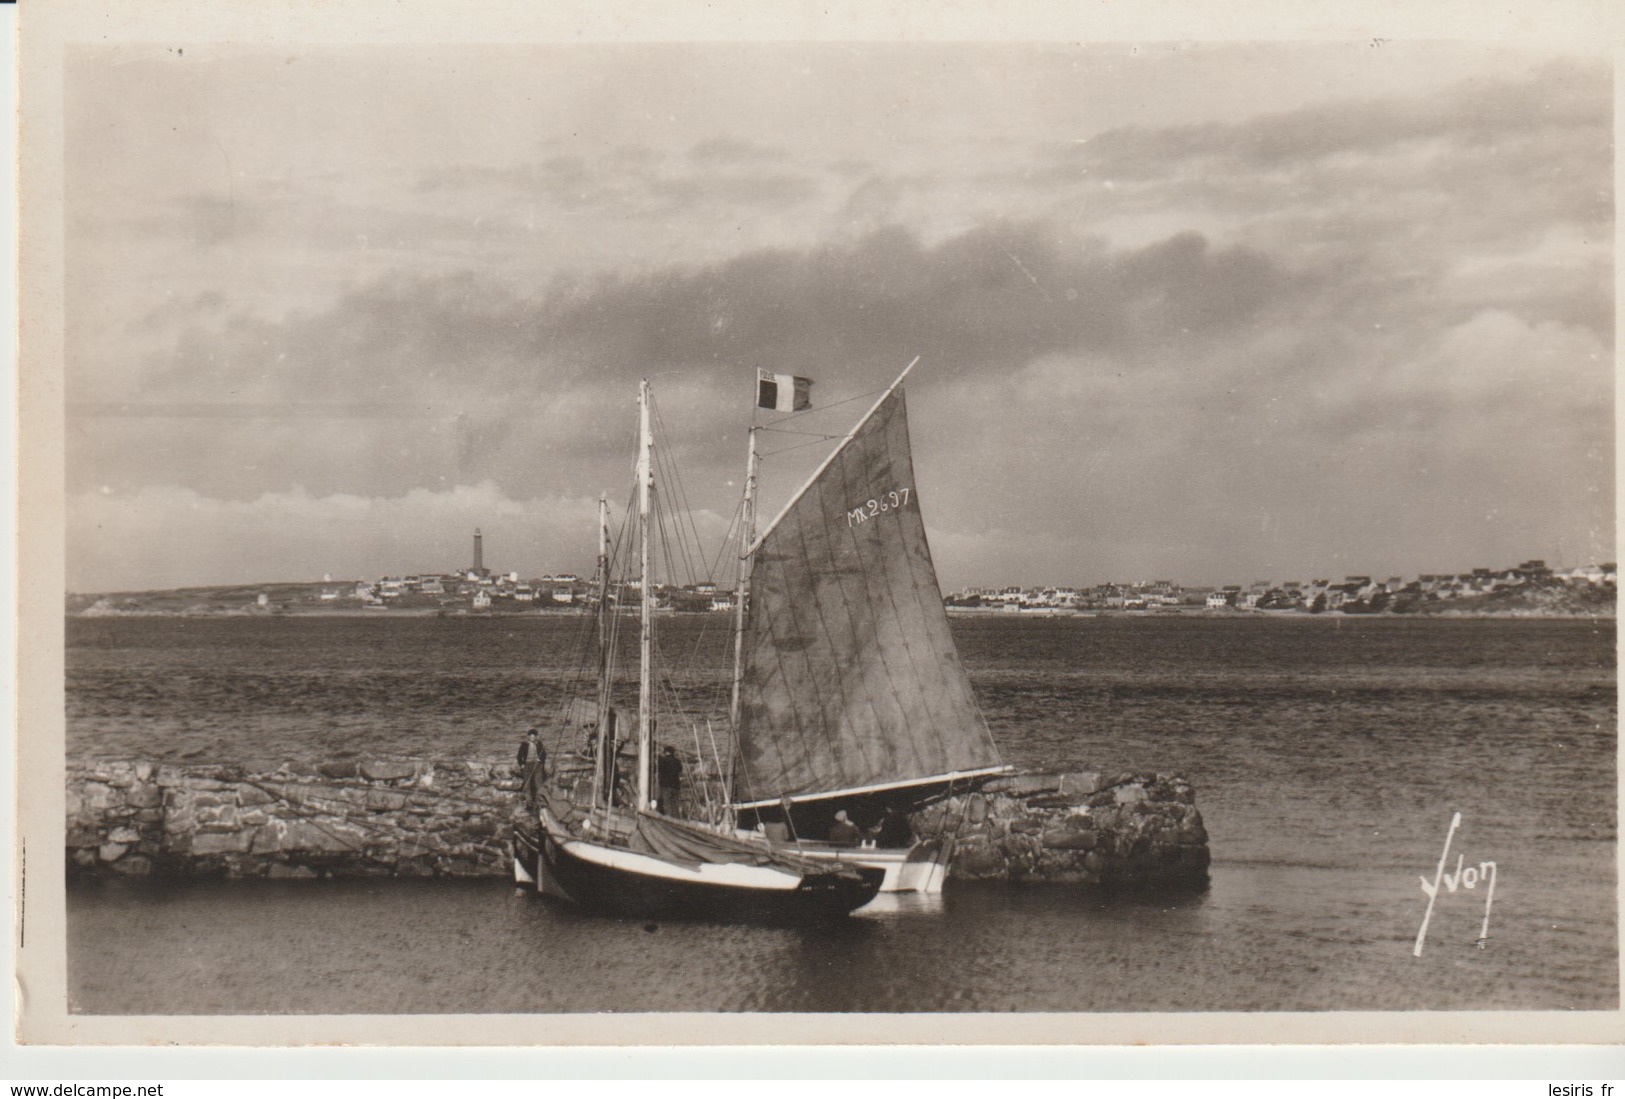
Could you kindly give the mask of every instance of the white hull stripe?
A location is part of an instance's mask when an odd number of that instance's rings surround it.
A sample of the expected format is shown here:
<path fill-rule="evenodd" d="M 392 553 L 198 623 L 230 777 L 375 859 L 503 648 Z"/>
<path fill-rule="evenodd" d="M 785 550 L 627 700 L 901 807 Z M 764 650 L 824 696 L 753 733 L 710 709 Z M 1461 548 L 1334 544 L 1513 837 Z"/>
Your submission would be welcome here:
<path fill-rule="evenodd" d="M 842 861 L 869 866 L 880 866 L 885 864 L 905 862 L 912 848 L 870 848 L 839 846 L 818 841 L 803 841 L 799 844 L 787 841 L 769 841 L 769 846 L 774 850 L 807 858 L 825 860 Z M 762 838 L 759 833 L 740 831 L 738 836 L 760 842 Z"/>
<path fill-rule="evenodd" d="M 803 877 L 779 869 L 742 863 L 703 863 L 691 868 L 633 852 L 570 839 L 560 845 L 566 852 L 585 861 L 618 870 L 691 884 L 726 885 L 768 890 L 794 891 L 800 884 Z"/>
<path fill-rule="evenodd" d="M 917 786 L 944 784 L 965 779 L 1007 773 L 1013 769 L 1011 765 L 999 765 L 970 771 L 954 772 L 936 776 L 903 780 L 880 784 L 802 795 L 791 795 L 788 800 L 796 804 L 812 801 Z M 735 809 L 746 809 L 781 805 L 784 798 L 769 798 L 733 804 Z"/>

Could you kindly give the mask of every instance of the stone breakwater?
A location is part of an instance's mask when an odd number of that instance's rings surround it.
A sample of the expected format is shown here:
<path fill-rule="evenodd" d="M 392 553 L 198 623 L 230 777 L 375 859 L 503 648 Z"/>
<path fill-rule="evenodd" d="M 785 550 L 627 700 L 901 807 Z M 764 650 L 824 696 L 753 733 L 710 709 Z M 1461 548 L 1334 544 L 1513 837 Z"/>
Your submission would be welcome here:
<path fill-rule="evenodd" d="M 510 816 L 518 800 L 519 783 L 511 765 L 481 761 L 436 761 L 390 759 L 297 768 L 291 765 L 205 766 L 122 761 L 70 763 L 67 769 L 67 853 L 69 874 L 265 877 L 370 876 L 483 876 L 509 873 Z"/>
<path fill-rule="evenodd" d="M 289 764 L 191 765 L 129 761 L 88 761 L 68 764 L 66 852 L 70 875 L 157 875 L 181 877 L 498 876 L 510 874 L 510 832 L 520 806 L 519 781 L 512 765 L 499 762 L 387 759 L 300 767 Z M 1096 885 L 1205 883 L 1209 861 L 1207 838 L 1191 787 L 1178 777 L 1163 775 L 1024 774 L 993 779 L 974 793 L 954 795 L 913 815 L 910 822 L 921 837 L 952 836 L 957 841 L 949 877 L 959 880 L 1056 881 Z"/>
<path fill-rule="evenodd" d="M 956 795 L 911 816 L 911 825 L 922 836 L 952 835 L 958 841 L 948 870 L 950 879 L 1026 882 L 1069 882 L 1107 886 L 1206 884 L 1210 862 L 1208 840 L 1192 787 L 1179 776 L 1125 773 L 1110 777 L 1093 774 L 1026 774 L 998 778 L 967 795 Z"/>

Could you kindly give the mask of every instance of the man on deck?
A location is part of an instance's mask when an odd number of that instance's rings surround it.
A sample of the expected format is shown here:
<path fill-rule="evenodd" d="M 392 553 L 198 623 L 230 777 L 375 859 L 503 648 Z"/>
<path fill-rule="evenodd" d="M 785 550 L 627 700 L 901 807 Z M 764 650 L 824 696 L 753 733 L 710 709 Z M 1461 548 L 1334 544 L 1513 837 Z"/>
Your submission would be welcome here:
<path fill-rule="evenodd" d="M 659 804 L 660 811 L 668 816 L 678 816 L 679 812 L 683 769 L 683 764 L 674 747 L 666 745 L 657 762 L 657 776 Z"/>

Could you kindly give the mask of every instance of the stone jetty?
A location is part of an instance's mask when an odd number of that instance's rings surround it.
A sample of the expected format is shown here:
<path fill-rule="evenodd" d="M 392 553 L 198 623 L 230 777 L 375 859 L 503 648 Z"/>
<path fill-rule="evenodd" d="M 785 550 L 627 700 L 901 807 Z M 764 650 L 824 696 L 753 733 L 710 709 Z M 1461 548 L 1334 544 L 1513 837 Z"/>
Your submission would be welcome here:
<path fill-rule="evenodd" d="M 67 769 L 67 853 L 69 874 L 264 877 L 371 876 L 483 876 L 509 873 L 510 820 L 520 786 L 511 765 L 487 762 L 386 759 L 336 762 L 310 767 L 287 765 L 204 766 L 128 761 L 71 762 Z"/>
<path fill-rule="evenodd" d="M 520 805 L 520 784 L 511 764 L 480 760 L 375 759 L 300 766 L 291 764 L 197 765 L 132 761 L 78 761 L 67 766 L 66 841 L 69 875 L 132 875 L 303 878 L 344 876 L 471 877 L 509 875 L 511 827 Z M 1178 776 L 1129 773 L 1105 778 L 1092 774 L 1021 774 L 994 779 L 973 793 L 952 796 L 915 814 L 910 821 L 922 837 L 952 836 L 956 844 L 950 879 L 1083 883 L 1088 885 L 1205 883 L 1210 853 L 1193 789 Z"/>
<path fill-rule="evenodd" d="M 919 836 L 953 836 L 957 844 L 949 868 L 949 879 L 1025 882 L 1070 882 L 1094 885 L 1199 885 L 1207 882 L 1210 859 L 1207 834 L 1191 786 L 1178 776 L 1128 773 L 1116 775 L 1031 773 L 993 779 L 974 793 L 953 796 L 910 817 L 912 826 Z"/>

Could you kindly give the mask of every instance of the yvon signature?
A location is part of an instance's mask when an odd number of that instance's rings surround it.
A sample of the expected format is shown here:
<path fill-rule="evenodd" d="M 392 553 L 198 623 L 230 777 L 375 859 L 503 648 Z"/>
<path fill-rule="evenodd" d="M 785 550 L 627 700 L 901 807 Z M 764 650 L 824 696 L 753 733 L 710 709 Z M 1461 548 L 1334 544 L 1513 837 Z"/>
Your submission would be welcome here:
<path fill-rule="evenodd" d="M 1484 950 L 1489 941 L 1488 931 L 1497 871 L 1494 861 L 1482 861 L 1475 866 L 1464 866 L 1465 857 L 1459 853 L 1455 874 L 1446 874 L 1445 869 L 1454 836 L 1462 821 L 1461 813 L 1455 812 L 1452 817 L 1442 853 L 1433 880 L 1421 877 L 1421 889 L 1428 898 L 1427 908 L 1414 947 L 1413 956 L 1421 956 L 1441 884 L 1453 895 L 1459 888 L 1474 890 L 1482 882 L 1487 883 L 1483 923 L 1475 945 Z"/>

